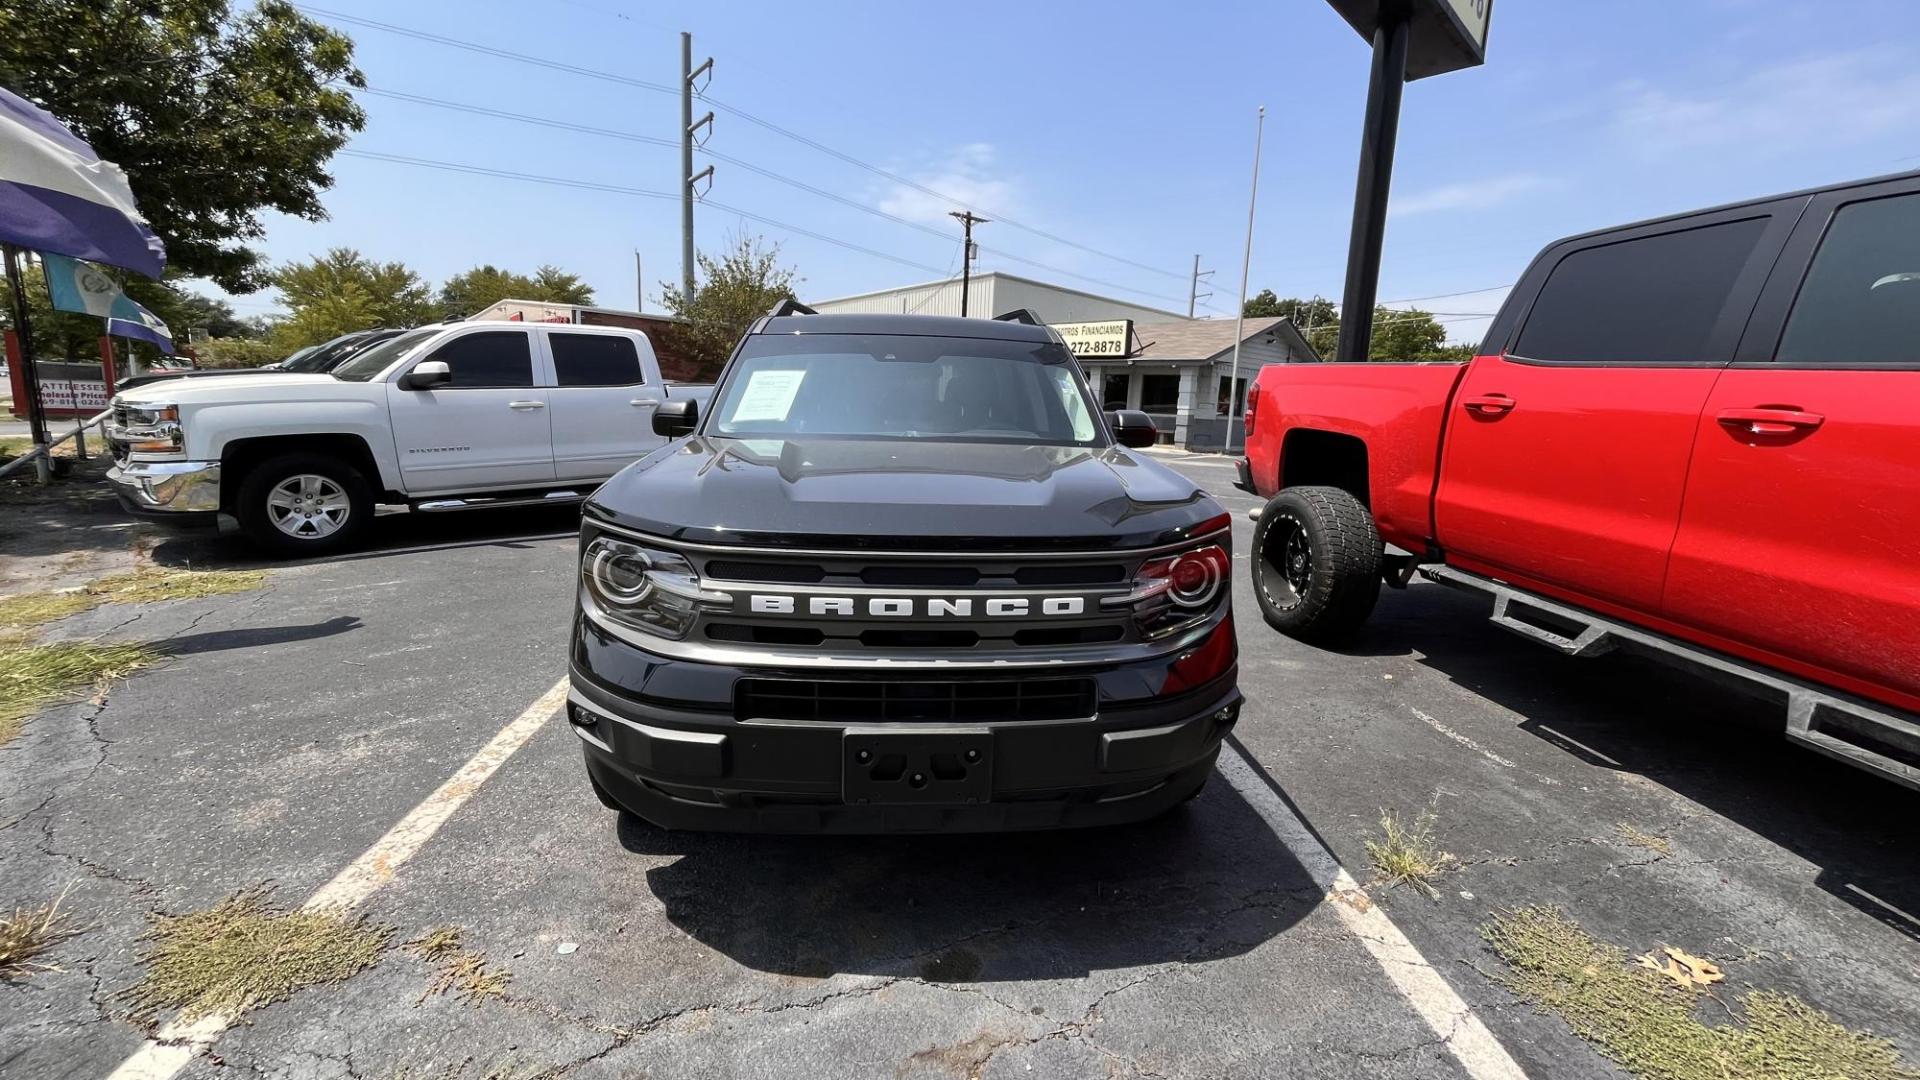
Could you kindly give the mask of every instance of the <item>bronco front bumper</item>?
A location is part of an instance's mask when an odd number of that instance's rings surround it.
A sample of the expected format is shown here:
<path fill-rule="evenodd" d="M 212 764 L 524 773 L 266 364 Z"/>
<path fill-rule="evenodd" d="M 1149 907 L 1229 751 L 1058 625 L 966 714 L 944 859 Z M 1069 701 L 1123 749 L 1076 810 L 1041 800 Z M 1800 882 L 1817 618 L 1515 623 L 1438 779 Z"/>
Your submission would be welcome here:
<path fill-rule="evenodd" d="M 1050 686 L 1084 683 L 1088 690 L 1086 715 L 998 719 L 973 708 L 943 714 L 948 697 L 967 698 L 997 674 L 961 675 L 937 671 L 838 673 L 706 664 L 655 656 L 609 635 L 584 616 L 576 618 L 568 711 L 592 780 L 614 803 L 666 828 L 776 832 L 974 832 L 1090 826 L 1144 820 L 1192 796 L 1207 779 L 1222 738 L 1236 723 L 1243 700 L 1235 684 L 1231 619 L 1220 622 L 1213 648 L 1223 658 L 1205 681 L 1167 694 L 1170 670 L 1188 653 L 1115 665 L 1088 665 L 1033 673 Z M 741 685 L 820 686 L 824 678 L 855 702 L 844 716 L 818 707 L 805 719 L 757 715 L 761 702 Z M 883 698 L 908 701 L 904 714 L 874 705 Z"/>

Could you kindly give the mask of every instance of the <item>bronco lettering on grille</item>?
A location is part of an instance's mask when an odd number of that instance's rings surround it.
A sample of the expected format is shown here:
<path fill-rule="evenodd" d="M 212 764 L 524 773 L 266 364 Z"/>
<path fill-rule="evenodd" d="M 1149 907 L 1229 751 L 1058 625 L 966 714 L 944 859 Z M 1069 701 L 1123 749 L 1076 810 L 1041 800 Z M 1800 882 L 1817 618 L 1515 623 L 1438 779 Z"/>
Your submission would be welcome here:
<path fill-rule="evenodd" d="M 760 614 L 854 617 L 973 617 L 977 611 L 987 617 L 1060 616 L 1077 616 L 1086 614 L 1086 601 L 1084 596 L 1016 597 L 979 597 L 959 597 L 947 598 L 869 597 L 862 601 L 852 597 L 811 596 L 804 599 L 790 595 L 750 594 L 748 605 L 749 612 Z"/>

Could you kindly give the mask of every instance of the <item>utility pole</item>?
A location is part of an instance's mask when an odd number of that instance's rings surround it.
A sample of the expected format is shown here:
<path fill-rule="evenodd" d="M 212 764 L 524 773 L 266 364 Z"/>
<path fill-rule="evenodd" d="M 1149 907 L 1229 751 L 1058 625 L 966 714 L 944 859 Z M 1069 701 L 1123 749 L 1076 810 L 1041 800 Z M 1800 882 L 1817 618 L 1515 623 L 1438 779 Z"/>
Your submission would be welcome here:
<path fill-rule="evenodd" d="M 961 308 L 961 317 L 968 317 L 968 300 L 970 289 L 970 273 L 971 263 L 976 255 L 976 248 L 971 238 L 971 230 L 974 225 L 989 223 L 989 219 L 978 217 L 969 210 L 949 212 L 951 216 L 963 223 L 963 262 Z"/>
<path fill-rule="evenodd" d="M 710 111 L 697 124 L 693 118 L 693 101 L 696 80 L 702 75 L 711 75 L 713 61 L 710 56 L 696 68 L 692 60 L 692 39 L 690 33 L 681 32 L 681 171 L 683 292 L 682 303 L 691 303 L 695 288 L 694 205 L 697 182 L 703 178 L 711 179 L 714 170 L 711 165 L 697 174 L 693 172 L 694 133 L 701 126 L 711 127 L 715 115 Z"/>
<path fill-rule="evenodd" d="M 1236 309 L 1236 329 L 1231 370 L 1228 384 L 1230 395 L 1228 419 L 1224 439 L 1224 453 L 1232 453 L 1234 438 L 1233 424 L 1240 414 L 1243 395 L 1238 392 L 1241 344 L 1244 333 L 1244 313 L 1248 283 L 1257 195 L 1265 110 L 1263 105 L 1258 109 L 1256 132 L 1256 147 L 1253 164 L 1249 211 L 1239 302 Z"/>
<path fill-rule="evenodd" d="M 636 312 L 644 312 L 644 296 L 645 288 L 640 251 L 636 248 L 634 252 L 634 260 L 636 283 Z"/>
<path fill-rule="evenodd" d="M 1198 300 L 1202 298 L 1198 291 L 1201 278 L 1212 276 L 1215 272 L 1211 270 L 1203 271 L 1199 270 L 1201 255 L 1197 254 L 1194 257 L 1194 267 L 1190 292 L 1189 315 L 1190 320 L 1195 317 Z M 1206 294 L 1204 298 L 1211 299 L 1212 295 L 1211 291 Z"/>

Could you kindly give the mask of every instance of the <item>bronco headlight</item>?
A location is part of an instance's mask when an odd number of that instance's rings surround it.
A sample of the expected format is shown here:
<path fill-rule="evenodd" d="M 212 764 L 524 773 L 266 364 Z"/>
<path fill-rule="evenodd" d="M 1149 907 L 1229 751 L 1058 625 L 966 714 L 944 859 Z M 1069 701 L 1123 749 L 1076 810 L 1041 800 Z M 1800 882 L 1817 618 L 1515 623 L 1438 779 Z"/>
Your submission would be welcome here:
<path fill-rule="evenodd" d="M 1141 637 L 1151 640 L 1199 624 L 1220 607 L 1230 587 L 1231 557 L 1225 540 L 1209 542 L 1144 563 L 1134 577 L 1131 590 L 1123 596 L 1110 597 L 1102 602 L 1107 607 L 1131 607 Z"/>
<path fill-rule="evenodd" d="M 613 622 L 677 641 L 687 636 L 701 610 L 730 610 L 732 594 L 704 588 L 692 565 L 682 555 L 604 536 L 590 541 L 583 554 L 581 571 L 583 585 L 599 610 Z"/>

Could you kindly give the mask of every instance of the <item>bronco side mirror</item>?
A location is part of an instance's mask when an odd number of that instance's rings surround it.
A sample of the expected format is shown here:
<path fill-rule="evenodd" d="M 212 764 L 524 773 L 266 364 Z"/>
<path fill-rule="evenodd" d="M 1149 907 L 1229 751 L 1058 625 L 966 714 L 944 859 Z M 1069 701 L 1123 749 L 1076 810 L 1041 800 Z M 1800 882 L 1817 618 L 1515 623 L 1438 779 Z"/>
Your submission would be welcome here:
<path fill-rule="evenodd" d="M 439 386 L 451 385 L 452 379 L 449 365 L 443 361 L 428 360 L 417 364 L 399 380 L 399 387 L 404 390 L 424 390 Z"/>
<path fill-rule="evenodd" d="M 698 424 L 698 403 L 691 399 L 662 401 L 653 411 L 652 426 L 655 434 L 671 439 L 690 433 Z"/>
<path fill-rule="evenodd" d="M 1108 422 L 1115 438 L 1122 446 L 1137 448 L 1155 445 L 1158 437 L 1157 427 L 1147 414 L 1138 410 L 1123 409 L 1109 412 Z"/>

